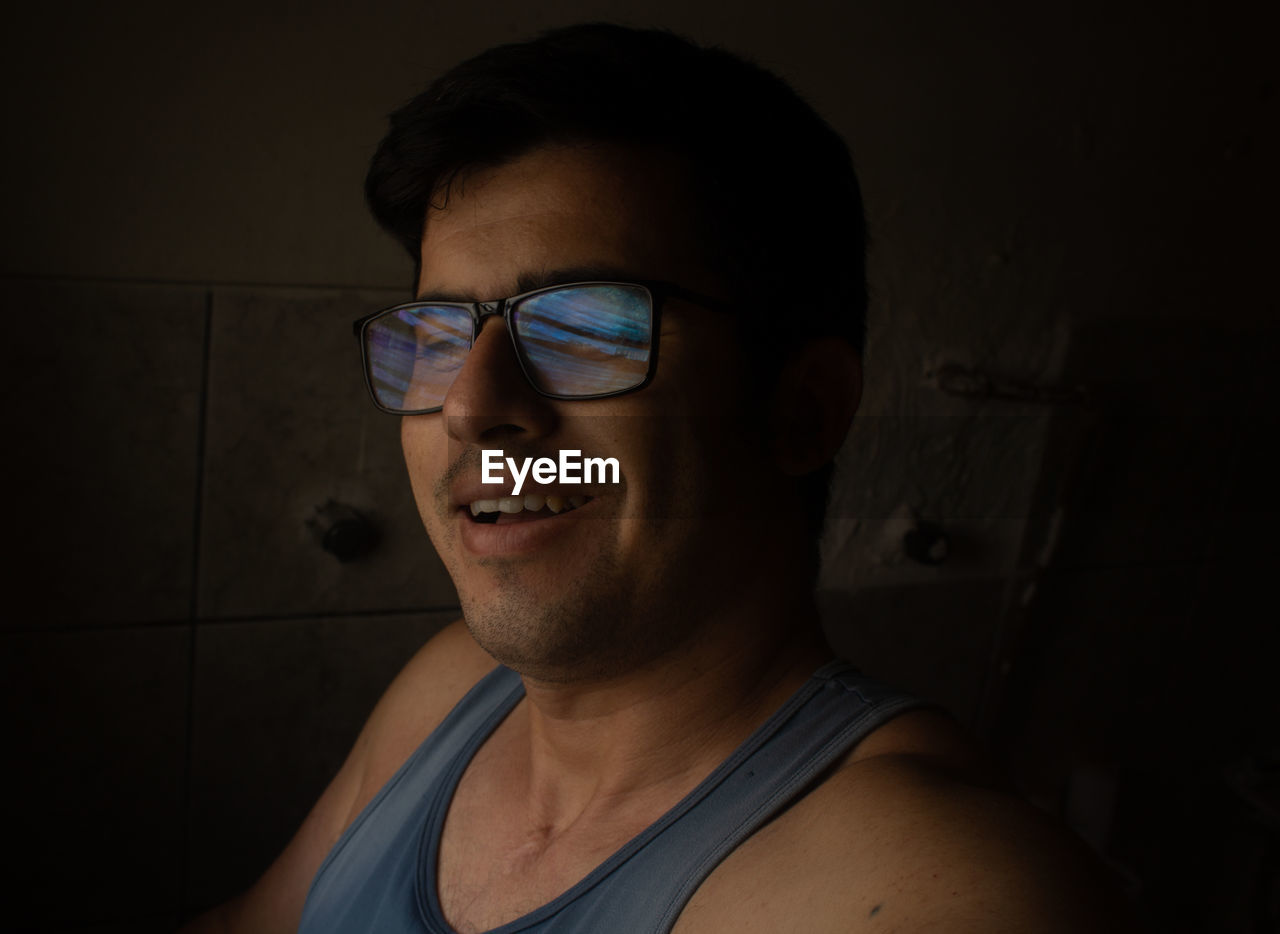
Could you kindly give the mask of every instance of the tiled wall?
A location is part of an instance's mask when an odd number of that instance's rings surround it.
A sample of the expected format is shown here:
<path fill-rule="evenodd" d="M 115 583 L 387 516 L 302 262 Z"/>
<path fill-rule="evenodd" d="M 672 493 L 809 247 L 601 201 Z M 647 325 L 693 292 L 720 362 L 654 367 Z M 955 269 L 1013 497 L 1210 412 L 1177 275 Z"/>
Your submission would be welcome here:
<path fill-rule="evenodd" d="M 10 608 L 0 640 L 6 710 L 16 712 L 8 758 L 19 781 L 9 798 L 10 859 L 20 917 L 53 929 L 110 922 L 166 928 L 182 913 L 225 897 L 249 883 L 282 846 L 340 762 L 374 700 L 411 653 L 456 613 L 456 596 L 416 517 L 399 454 L 397 420 L 377 413 L 365 400 L 350 320 L 397 297 L 392 293 L 183 287 L 95 282 L 16 281 L 8 284 L 6 299 L 42 325 L 17 331 L 4 370 L 18 422 L 10 451 L 24 480 L 11 505 Z M 357 508 L 380 530 L 380 543 L 368 557 L 344 564 L 322 549 L 307 521 L 330 498 Z"/>

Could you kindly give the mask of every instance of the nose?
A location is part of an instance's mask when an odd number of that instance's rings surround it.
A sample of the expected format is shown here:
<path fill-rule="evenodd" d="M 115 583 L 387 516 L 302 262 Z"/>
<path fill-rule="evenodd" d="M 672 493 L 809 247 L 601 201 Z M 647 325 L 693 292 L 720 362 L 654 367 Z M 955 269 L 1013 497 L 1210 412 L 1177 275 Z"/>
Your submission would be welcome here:
<path fill-rule="evenodd" d="M 509 333 L 503 320 L 495 316 L 483 320 L 477 338 L 445 397 L 442 408 L 449 437 L 455 441 L 478 446 L 493 446 L 498 442 L 532 441 L 552 431 L 555 416 L 549 400 L 539 395 L 524 377 Z"/>

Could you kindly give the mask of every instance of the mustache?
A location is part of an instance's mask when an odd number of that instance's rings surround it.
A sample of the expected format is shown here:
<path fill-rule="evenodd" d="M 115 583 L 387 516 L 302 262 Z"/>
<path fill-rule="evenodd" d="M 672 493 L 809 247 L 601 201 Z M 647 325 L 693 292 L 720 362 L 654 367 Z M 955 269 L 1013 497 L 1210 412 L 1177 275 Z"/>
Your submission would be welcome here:
<path fill-rule="evenodd" d="M 436 483 L 434 492 L 437 498 L 442 497 L 447 497 L 453 482 L 460 476 L 469 471 L 479 471 L 481 464 L 481 453 L 483 449 L 469 445 L 465 445 L 457 457 L 453 459 Z"/>

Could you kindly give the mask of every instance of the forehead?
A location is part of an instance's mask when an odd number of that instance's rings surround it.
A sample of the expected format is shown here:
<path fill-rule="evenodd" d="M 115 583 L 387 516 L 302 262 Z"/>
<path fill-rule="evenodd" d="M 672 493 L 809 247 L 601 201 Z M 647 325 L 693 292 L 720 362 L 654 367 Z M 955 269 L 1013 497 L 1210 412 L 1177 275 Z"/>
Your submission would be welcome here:
<path fill-rule="evenodd" d="M 720 284 L 709 268 L 696 217 L 694 190 L 687 167 L 680 158 L 663 150 L 595 144 L 538 148 L 498 167 L 473 170 L 454 183 L 443 209 L 428 211 L 421 248 L 420 292 L 455 293 L 459 298 L 494 299 L 519 292 L 519 282 L 564 269 L 605 268 L 636 278 L 664 280 L 715 293 Z"/>

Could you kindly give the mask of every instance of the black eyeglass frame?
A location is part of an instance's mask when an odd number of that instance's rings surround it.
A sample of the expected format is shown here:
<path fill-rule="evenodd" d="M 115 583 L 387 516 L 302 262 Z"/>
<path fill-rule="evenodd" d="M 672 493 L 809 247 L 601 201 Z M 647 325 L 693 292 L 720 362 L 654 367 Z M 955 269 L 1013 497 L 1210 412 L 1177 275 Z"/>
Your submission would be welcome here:
<path fill-rule="evenodd" d="M 371 324 L 384 316 L 408 310 L 430 307 L 441 307 L 465 310 L 472 317 L 473 327 L 468 352 L 473 348 L 485 320 L 496 315 L 502 317 L 526 382 L 539 396 L 560 400 L 588 400 L 612 397 L 640 390 L 651 382 L 657 366 L 661 308 L 667 298 L 677 298 L 716 312 L 732 312 L 736 309 L 730 302 L 710 297 L 674 284 L 655 280 L 591 280 L 555 284 L 494 301 L 481 302 L 417 301 L 401 304 L 374 312 L 353 322 L 353 332 L 360 345 L 363 371 L 366 387 L 374 404 L 379 410 L 392 415 L 419 415 L 440 412 L 444 405 L 412 410 L 390 408 L 379 401 L 374 385 L 366 333 Z M 566 289 L 599 286 L 616 286 L 643 289 L 648 294 L 651 312 L 647 371 L 642 381 L 628 388 L 589 395 L 550 393 L 539 388 L 532 377 L 512 321 L 512 309 L 524 300 L 547 293 Z"/>

